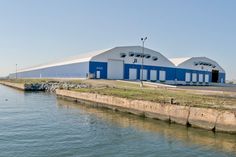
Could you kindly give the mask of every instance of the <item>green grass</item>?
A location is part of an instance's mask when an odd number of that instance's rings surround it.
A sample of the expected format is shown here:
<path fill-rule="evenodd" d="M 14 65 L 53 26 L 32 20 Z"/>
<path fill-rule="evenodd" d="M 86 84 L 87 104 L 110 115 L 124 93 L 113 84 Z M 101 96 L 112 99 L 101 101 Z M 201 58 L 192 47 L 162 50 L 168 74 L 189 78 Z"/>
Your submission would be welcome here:
<path fill-rule="evenodd" d="M 142 88 L 144 89 L 137 88 L 133 88 L 111 87 L 104 87 L 102 88 L 89 88 L 75 89 L 75 91 L 80 92 L 96 93 L 98 94 L 115 96 L 123 98 L 126 98 L 134 100 L 142 100 L 155 102 L 162 103 L 170 103 L 172 98 L 173 100 L 174 98 L 174 103 L 178 105 L 182 105 L 193 106 L 213 108 L 226 109 L 231 108 L 227 106 L 235 106 L 236 98 L 222 98 L 222 96 L 213 95 L 209 96 L 204 95 L 190 94 L 186 91 L 173 91 L 169 89 L 159 88 Z"/>
<path fill-rule="evenodd" d="M 136 100 L 143 100 L 161 103 L 170 103 L 171 99 L 174 99 L 175 104 L 179 105 L 183 105 L 203 107 L 214 108 L 225 109 L 229 109 L 233 108 L 236 109 L 236 97 L 229 94 L 217 94 L 211 95 L 204 93 L 199 94 L 193 90 L 184 89 L 184 90 L 171 89 L 161 88 L 157 88 L 144 86 L 144 88 L 140 88 L 139 84 L 129 83 L 120 81 L 106 80 L 77 80 L 43 79 L 18 79 L 16 80 L 8 80 L 6 81 L 17 83 L 38 83 L 52 81 L 60 81 L 81 84 L 88 84 L 90 88 L 72 89 L 73 90 L 79 92 L 97 93 L 98 94 L 115 96 L 125 98 Z"/>

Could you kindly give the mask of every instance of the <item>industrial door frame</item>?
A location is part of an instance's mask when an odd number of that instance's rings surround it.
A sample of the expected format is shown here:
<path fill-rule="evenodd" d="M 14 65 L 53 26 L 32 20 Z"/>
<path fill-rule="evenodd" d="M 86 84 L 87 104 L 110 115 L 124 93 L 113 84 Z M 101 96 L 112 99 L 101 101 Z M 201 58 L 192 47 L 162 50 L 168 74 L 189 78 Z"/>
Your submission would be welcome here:
<path fill-rule="evenodd" d="M 129 68 L 129 76 L 129 80 L 137 80 L 138 79 L 137 75 L 138 71 L 137 68 Z M 137 76 L 133 79 L 134 78 L 131 79 L 130 75 L 131 77 L 131 73 L 130 72 L 133 70 L 135 70 L 136 74 L 134 75 Z"/>
<path fill-rule="evenodd" d="M 158 71 L 156 70 L 152 70 L 154 69 L 150 70 L 150 81 L 154 81 L 153 82 L 157 81 L 158 76 L 156 75 L 158 75 Z M 153 72 L 156 74 L 154 75 L 155 79 L 152 79 L 152 75 L 153 77 L 152 72 Z"/>
<path fill-rule="evenodd" d="M 141 77 L 142 74 L 142 70 L 143 72 L 143 76 L 142 80 L 145 81 L 149 80 L 148 79 L 148 69 L 140 69 L 140 81 L 142 76 Z M 146 75 L 146 79 L 145 77 Z M 145 73 L 146 73 L 146 74 L 145 75 Z"/>
<path fill-rule="evenodd" d="M 212 70 L 212 81 L 210 82 L 214 83 L 218 83 L 219 81 L 219 70 Z"/>
<path fill-rule="evenodd" d="M 113 61 L 117 61 L 122 62 L 122 77 L 121 78 L 117 78 L 118 79 L 124 79 L 124 60 L 116 59 L 108 59 L 107 66 L 107 79 L 117 79 L 115 78 L 111 78 L 113 77 L 110 78 L 110 77 L 109 73 L 110 75 L 109 71 L 110 73 L 110 70 L 109 67 L 110 69 L 109 62 Z"/>
<path fill-rule="evenodd" d="M 159 78 L 160 82 L 165 82 L 166 80 L 166 71 L 164 70 L 160 70 L 159 73 Z M 162 77 L 163 77 L 163 78 L 162 79 Z"/>

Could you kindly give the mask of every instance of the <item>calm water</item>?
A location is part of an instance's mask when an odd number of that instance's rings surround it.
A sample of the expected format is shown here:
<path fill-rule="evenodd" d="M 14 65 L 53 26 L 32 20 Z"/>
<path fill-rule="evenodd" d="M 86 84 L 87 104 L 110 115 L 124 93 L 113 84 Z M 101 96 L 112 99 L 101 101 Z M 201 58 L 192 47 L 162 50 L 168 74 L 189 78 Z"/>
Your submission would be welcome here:
<path fill-rule="evenodd" d="M 164 123 L 160 121 L 141 118 L 132 115 L 124 114 L 104 109 L 94 107 L 82 104 L 78 104 L 58 99 L 54 95 L 43 93 L 26 93 L 0 85 L 0 157 L 65 157 L 90 157 L 97 156 L 106 157 L 115 156 L 119 157 L 132 156 L 143 156 L 147 157 L 166 156 L 174 156 L 178 157 L 191 156 L 212 156 L 217 157 L 232 156 L 236 156 L 236 135 L 216 134 L 204 130 L 189 128 L 182 126 Z"/>

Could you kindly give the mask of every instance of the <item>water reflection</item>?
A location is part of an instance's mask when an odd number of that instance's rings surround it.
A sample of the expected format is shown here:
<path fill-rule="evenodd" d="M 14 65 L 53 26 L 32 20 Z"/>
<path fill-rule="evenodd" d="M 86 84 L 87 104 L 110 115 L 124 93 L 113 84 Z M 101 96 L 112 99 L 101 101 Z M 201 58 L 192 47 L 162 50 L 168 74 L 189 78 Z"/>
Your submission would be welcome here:
<path fill-rule="evenodd" d="M 149 132 L 160 135 L 166 138 L 181 141 L 185 145 L 192 145 L 194 144 L 204 146 L 204 148 L 211 148 L 222 151 L 225 151 L 236 154 L 236 135 L 227 134 L 221 133 L 214 133 L 210 131 L 203 130 L 194 128 L 187 128 L 187 127 L 175 124 L 169 124 L 165 122 L 140 117 L 128 114 L 97 107 L 93 104 L 86 104 L 76 103 L 71 101 L 67 101 L 62 99 L 58 99 L 58 107 L 63 108 L 74 109 L 78 109 L 87 114 L 93 115 L 102 120 L 112 124 L 112 125 L 116 125 L 120 127 L 129 127 L 134 128 L 139 131 Z"/>

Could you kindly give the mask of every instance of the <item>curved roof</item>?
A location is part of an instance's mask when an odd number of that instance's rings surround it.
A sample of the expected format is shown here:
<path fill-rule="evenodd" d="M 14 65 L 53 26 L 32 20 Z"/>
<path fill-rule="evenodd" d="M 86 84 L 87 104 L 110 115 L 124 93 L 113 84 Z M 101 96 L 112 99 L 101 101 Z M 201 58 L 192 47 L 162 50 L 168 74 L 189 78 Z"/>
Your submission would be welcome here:
<path fill-rule="evenodd" d="M 61 60 L 45 64 L 38 65 L 33 67 L 18 70 L 18 72 L 23 72 L 42 69 L 56 66 L 72 64 L 82 62 L 95 61 L 106 62 L 111 59 L 117 59 L 122 60 L 127 64 L 141 64 L 141 61 L 142 57 L 130 57 L 128 53 L 132 52 L 136 54 L 140 54 L 142 51 L 143 47 L 139 46 L 122 46 L 118 47 L 89 52 L 78 55 Z M 144 52 L 145 56 L 146 54 L 150 56 L 148 60 L 148 58 L 144 58 L 144 64 L 147 65 L 166 67 L 174 67 L 188 69 L 210 71 L 214 69 L 218 70 L 223 73 L 225 73 L 224 69 L 216 62 L 206 57 L 194 57 L 176 58 L 170 59 L 170 60 L 163 55 L 159 52 L 146 48 L 144 48 Z M 121 58 L 121 54 L 126 54 L 127 57 L 123 58 Z M 152 60 L 152 56 L 158 58 L 156 61 Z M 134 59 L 136 59 L 136 62 L 134 62 Z"/>
<path fill-rule="evenodd" d="M 141 64 L 142 57 L 132 57 L 128 55 L 131 53 L 143 55 L 142 54 L 143 47 L 139 46 L 119 46 L 121 47 L 116 47 L 105 52 L 95 56 L 91 58 L 91 61 L 97 61 L 106 62 L 113 59 L 123 60 L 125 64 Z M 175 65 L 167 58 L 159 52 L 146 48 L 144 48 L 144 54 L 151 56 L 148 58 L 144 58 L 144 65 L 156 66 L 167 67 L 175 67 Z M 125 54 L 126 56 L 127 57 L 121 58 L 121 54 Z M 158 59 L 155 61 L 151 58 L 154 57 Z M 136 60 L 134 63 L 134 59 Z"/>
<path fill-rule="evenodd" d="M 107 51 L 111 49 L 102 49 L 104 50 L 100 50 L 84 53 L 83 53 L 79 55 L 74 56 L 66 58 L 66 59 L 56 61 L 49 63 L 36 65 L 36 66 L 26 68 L 18 70 L 18 72 L 23 72 L 28 71 L 41 69 L 50 67 L 64 65 L 71 64 L 75 63 L 84 62 L 91 60 L 91 58 L 99 54 Z"/>
<path fill-rule="evenodd" d="M 128 53 L 132 51 L 133 52 L 139 52 L 139 54 L 142 50 L 142 47 L 140 46 L 121 46 L 119 47 L 118 47 L 106 49 L 95 51 L 85 53 L 79 54 L 81 55 L 74 56 L 61 60 L 45 64 L 41 64 L 36 66 L 31 67 L 18 70 L 18 72 L 24 72 L 29 71 L 42 69 L 50 67 L 72 64 L 81 62 L 94 61 L 98 61 L 102 62 L 102 61 L 106 62 L 110 59 L 120 59 L 120 53 L 124 53 L 124 52 Z M 156 64 L 160 66 L 174 67 L 174 64 L 168 59 L 160 53 L 156 51 L 149 49 L 145 48 L 145 53 L 152 54 L 152 56 L 156 56 L 159 58 L 158 62 L 156 62 L 153 64 L 157 65 Z M 150 60 L 144 59 L 144 63 L 148 65 L 152 65 L 153 63 L 150 63 Z M 134 61 L 127 58 L 125 58 L 125 63 L 131 63 Z M 141 63 L 139 60 L 138 63 Z"/>
<path fill-rule="evenodd" d="M 215 70 L 219 70 L 219 72 L 224 73 L 225 73 L 225 70 L 215 61 L 209 58 L 205 57 L 187 57 L 183 58 L 174 58 L 170 59 L 173 63 L 174 64 L 179 68 L 190 69 L 197 70 L 210 71 Z"/>

